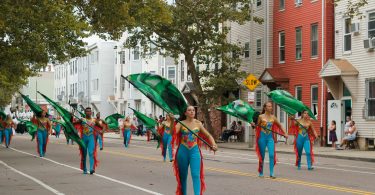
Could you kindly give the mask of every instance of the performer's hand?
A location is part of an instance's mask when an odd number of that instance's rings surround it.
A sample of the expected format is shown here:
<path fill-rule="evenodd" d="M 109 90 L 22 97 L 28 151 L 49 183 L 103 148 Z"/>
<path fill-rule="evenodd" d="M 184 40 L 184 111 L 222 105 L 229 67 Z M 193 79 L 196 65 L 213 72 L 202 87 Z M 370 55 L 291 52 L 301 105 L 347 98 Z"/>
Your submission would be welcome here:
<path fill-rule="evenodd" d="M 218 149 L 218 147 L 216 143 L 212 145 L 212 149 L 215 151 L 219 150 Z"/>
<path fill-rule="evenodd" d="M 295 118 L 295 116 L 293 115 L 289 115 L 289 118 L 292 120 L 296 119 Z"/>
<path fill-rule="evenodd" d="M 284 134 L 284 137 L 287 138 L 290 136 L 288 134 Z"/>

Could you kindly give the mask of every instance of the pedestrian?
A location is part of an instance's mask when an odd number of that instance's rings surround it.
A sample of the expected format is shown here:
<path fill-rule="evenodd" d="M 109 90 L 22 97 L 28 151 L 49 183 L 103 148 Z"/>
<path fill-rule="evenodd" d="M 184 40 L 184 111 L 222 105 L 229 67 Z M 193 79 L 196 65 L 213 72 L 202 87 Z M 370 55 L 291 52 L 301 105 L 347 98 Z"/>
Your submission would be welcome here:
<path fill-rule="evenodd" d="M 346 116 L 346 122 L 344 128 L 344 135 L 347 136 L 349 132 L 349 128 L 351 127 L 351 116 Z"/>
<path fill-rule="evenodd" d="M 355 121 L 350 121 L 350 126 L 349 130 L 345 133 L 348 134 L 343 138 L 339 147 L 338 146 L 339 151 L 341 149 L 342 151 L 344 144 L 346 149 L 348 145 L 347 145 L 349 141 L 352 141 L 356 139 L 357 133 L 357 129 L 355 125 Z"/>
<path fill-rule="evenodd" d="M 310 119 L 308 113 L 305 109 L 302 113 L 301 119 L 297 120 L 297 122 L 294 122 L 294 117 L 290 117 L 293 119 L 290 127 L 291 131 L 296 133 L 296 137 L 295 141 L 294 146 L 296 157 L 296 165 L 300 171 L 301 167 L 301 161 L 302 151 L 304 148 L 306 154 L 308 170 L 313 170 L 312 166 L 314 162 L 313 144 L 315 140 L 318 136 L 314 128 Z"/>
<path fill-rule="evenodd" d="M 201 195 L 205 189 L 203 162 L 203 160 L 199 146 L 199 141 L 195 135 L 189 131 L 185 127 L 178 123 L 174 133 L 178 147 L 177 151 L 175 155 L 174 167 L 174 171 L 176 178 L 178 184 L 176 194 L 180 194 L 187 195 L 187 183 L 188 169 L 190 164 L 191 177 L 192 177 L 194 193 L 196 195 Z M 203 126 L 203 125 L 200 121 L 195 119 L 195 110 L 193 106 L 188 106 L 184 114 L 181 118 L 180 121 L 193 131 L 195 134 L 204 136 L 208 139 L 208 143 L 212 144 L 212 149 L 216 151 L 217 150 L 217 146 L 213 138 Z"/>
<path fill-rule="evenodd" d="M 237 125 L 236 121 L 233 121 L 231 124 L 229 129 L 224 131 L 222 135 L 222 141 L 228 142 L 230 136 L 235 134 L 235 130 L 237 129 Z"/>
<path fill-rule="evenodd" d="M 162 154 L 164 162 L 166 161 L 166 153 L 168 149 L 169 158 L 170 162 L 173 162 L 173 155 L 172 136 L 172 129 L 174 129 L 175 125 L 174 118 L 172 114 L 168 115 L 170 114 L 166 115 L 166 121 L 162 122 L 163 123 L 159 126 L 158 131 L 162 138 L 162 145 L 161 143 Z"/>
<path fill-rule="evenodd" d="M 49 135 L 50 135 L 52 130 L 52 126 L 50 121 L 46 116 L 47 112 L 44 110 L 43 110 L 40 115 L 41 116 L 34 115 L 31 121 L 36 125 L 38 129 L 37 132 L 37 151 L 40 157 L 44 157 L 45 156 L 48 140 Z"/>
<path fill-rule="evenodd" d="M 329 141 L 333 142 L 332 143 L 332 148 L 334 149 L 336 148 L 336 144 L 335 142 L 337 141 L 336 128 L 336 122 L 337 121 L 333 120 L 332 119 L 330 127 L 328 128 L 329 130 Z"/>
<path fill-rule="evenodd" d="M 257 121 L 258 125 L 255 130 L 256 132 L 256 151 L 259 161 L 258 169 L 259 177 L 264 177 L 263 171 L 266 146 L 268 148 L 269 158 L 270 178 L 275 179 L 274 172 L 274 167 L 277 161 L 275 147 L 276 137 L 274 132 L 284 135 L 287 139 L 288 135 L 276 117 L 272 114 L 273 106 L 272 102 L 266 102 L 263 106 L 262 112 L 259 116 Z"/>

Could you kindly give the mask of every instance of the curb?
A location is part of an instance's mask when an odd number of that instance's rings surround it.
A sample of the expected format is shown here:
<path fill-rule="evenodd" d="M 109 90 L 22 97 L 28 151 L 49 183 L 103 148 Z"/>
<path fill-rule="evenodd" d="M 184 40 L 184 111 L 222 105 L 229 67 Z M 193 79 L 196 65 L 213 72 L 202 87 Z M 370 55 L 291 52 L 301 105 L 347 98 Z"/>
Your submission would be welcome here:
<path fill-rule="evenodd" d="M 314 156 L 321 157 L 330 158 L 339 159 L 350 160 L 354 160 L 366 162 L 375 162 L 375 159 L 373 158 L 354 157 L 342 156 L 338 155 L 320 154 L 316 154 L 315 152 Z M 219 148 L 231 149 L 235 150 L 252 151 L 256 151 L 252 148 L 238 148 L 227 146 L 220 146 L 220 144 L 218 144 Z M 288 154 L 296 154 L 293 152 L 281 151 L 277 151 L 277 153 Z"/>

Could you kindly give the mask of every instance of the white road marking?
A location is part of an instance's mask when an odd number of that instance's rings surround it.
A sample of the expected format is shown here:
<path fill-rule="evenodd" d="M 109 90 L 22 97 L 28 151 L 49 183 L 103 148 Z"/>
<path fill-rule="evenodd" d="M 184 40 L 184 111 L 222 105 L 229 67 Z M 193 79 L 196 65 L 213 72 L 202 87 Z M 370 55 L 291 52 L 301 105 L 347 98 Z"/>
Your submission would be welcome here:
<path fill-rule="evenodd" d="M 94 176 L 96 176 L 113 182 L 127 186 L 144 192 L 155 195 L 162 195 L 161 193 L 155 192 L 138 186 L 134 185 L 121 181 L 115 179 L 102 175 L 98 174 L 94 174 Z M 76 170 L 81 171 L 80 169 L 75 167 L 58 162 L 51 159 L 49 159 L 44 157 L 40 159 L 46 160 L 59 165 L 70 168 Z M 35 157 L 39 157 L 30 153 L 15 149 L 16 148 L 8 147 L 11 149 L 17 152 L 32 156 Z"/>
<path fill-rule="evenodd" d="M 57 195 L 64 195 L 64 193 L 60 192 L 59 191 L 55 189 L 50 186 L 49 186 L 43 182 L 31 176 L 16 169 L 10 166 L 4 162 L 0 160 L 0 164 L 4 165 L 4 166 L 13 171 L 31 180 L 40 185 L 46 189 Z"/>

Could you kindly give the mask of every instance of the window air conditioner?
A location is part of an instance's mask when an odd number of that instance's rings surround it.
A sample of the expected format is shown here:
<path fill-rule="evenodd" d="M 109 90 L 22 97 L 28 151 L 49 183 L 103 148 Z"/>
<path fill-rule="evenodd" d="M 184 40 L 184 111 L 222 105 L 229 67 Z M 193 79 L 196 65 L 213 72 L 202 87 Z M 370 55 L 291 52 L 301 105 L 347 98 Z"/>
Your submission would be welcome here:
<path fill-rule="evenodd" d="M 359 23 L 355 23 L 351 24 L 351 32 L 355 34 L 353 35 L 358 35 L 359 33 Z"/>
<path fill-rule="evenodd" d="M 375 37 L 372 38 L 364 40 L 364 48 L 373 50 L 375 47 Z"/>

